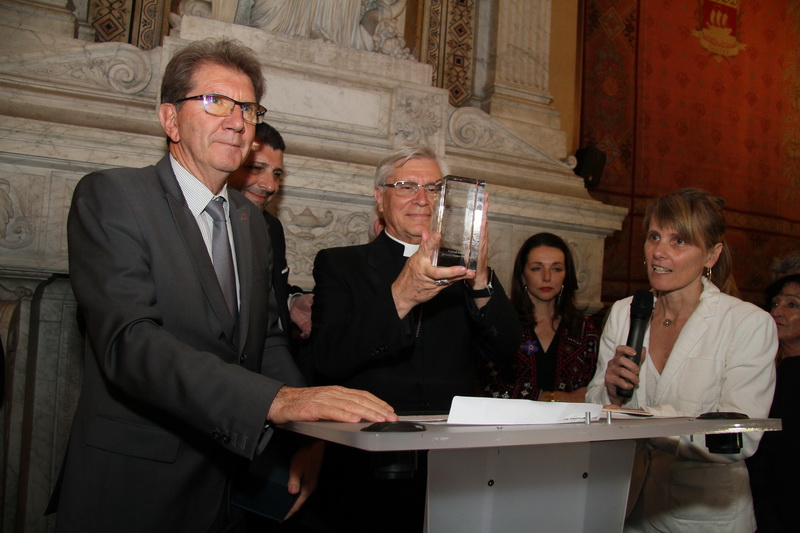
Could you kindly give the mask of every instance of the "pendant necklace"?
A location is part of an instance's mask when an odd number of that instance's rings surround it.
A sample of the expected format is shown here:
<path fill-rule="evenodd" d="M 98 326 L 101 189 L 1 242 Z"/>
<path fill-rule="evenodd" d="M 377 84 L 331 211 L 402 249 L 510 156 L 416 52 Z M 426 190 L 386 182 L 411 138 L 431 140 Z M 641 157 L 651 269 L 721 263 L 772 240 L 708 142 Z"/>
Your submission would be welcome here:
<path fill-rule="evenodd" d="M 678 317 L 674 319 L 665 318 L 662 322 L 663 327 L 670 327 L 675 321 Z M 699 299 L 697 303 L 692 308 L 691 312 L 688 314 L 690 315 L 692 314 L 699 304 Z"/>

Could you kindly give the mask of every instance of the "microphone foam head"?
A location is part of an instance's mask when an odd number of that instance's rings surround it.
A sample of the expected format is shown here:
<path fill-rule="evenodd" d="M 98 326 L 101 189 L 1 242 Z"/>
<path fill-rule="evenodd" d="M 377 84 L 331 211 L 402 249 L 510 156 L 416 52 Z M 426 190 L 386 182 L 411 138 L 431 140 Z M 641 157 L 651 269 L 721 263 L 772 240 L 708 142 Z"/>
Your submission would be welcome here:
<path fill-rule="evenodd" d="M 631 319 L 639 319 L 648 320 L 653 312 L 654 302 L 654 296 L 651 291 L 643 290 L 637 290 L 634 296 L 631 305 Z"/>

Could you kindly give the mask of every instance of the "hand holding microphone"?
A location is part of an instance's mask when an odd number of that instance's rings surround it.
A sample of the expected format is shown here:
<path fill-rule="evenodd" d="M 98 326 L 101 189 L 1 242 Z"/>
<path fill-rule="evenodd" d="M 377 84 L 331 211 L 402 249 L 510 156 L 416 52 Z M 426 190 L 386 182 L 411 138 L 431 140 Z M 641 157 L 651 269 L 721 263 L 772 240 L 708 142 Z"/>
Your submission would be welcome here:
<path fill-rule="evenodd" d="M 630 329 L 626 345 L 636 350 L 636 356 L 626 356 L 637 365 L 640 365 L 644 337 L 649 321 L 653 311 L 654 301 L 654 297 L 652 292 L 644 290 L 638 290 L 635 294 L 631 304 L 630 319 Z M 632 397 L 633 393 L 633 388 L 629 389 L 624 389 L 617 387 L 617 396 L 627 399 Z"/>

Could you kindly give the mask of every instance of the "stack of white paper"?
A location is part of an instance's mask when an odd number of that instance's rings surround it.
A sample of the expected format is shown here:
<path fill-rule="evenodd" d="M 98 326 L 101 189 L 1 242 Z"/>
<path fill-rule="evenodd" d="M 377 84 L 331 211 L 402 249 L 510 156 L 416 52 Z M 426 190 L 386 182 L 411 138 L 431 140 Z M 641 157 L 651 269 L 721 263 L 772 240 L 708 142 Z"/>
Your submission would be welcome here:
<path fill-rule="evenodd" d="M 453 398 L 447 424 L 486 425 L 506 425 L 547 424 L 585 422 L 587 412 L 592 420 L 598 420 L 602 409 L 602 405 L 585 403 L 543 402 L 520 399 L 506 399 L 457 396 Z"/>

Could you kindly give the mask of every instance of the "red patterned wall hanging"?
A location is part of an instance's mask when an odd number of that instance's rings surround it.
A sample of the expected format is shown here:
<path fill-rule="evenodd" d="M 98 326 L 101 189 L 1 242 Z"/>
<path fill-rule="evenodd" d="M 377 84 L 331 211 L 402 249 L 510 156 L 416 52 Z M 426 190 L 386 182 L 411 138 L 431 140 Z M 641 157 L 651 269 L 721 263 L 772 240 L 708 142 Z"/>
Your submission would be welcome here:
<path fill-rule="evenodd" d="M 630 208 L 624 229 L 607 239 L 603 291 L 603 300 L 614 301 L 647 284 L 642 261 L 642 215 L 650 198 L 682 187 L 696 186 L 724 199 L 729 230 L 726 237 L 734 256 L 734 275 L 744 297 L 759 304 L 773 258 L 793 249 L 800 249 L 800 214 L 797 209 L 800 148 L 800 71 L 798 55 L 799 0 L 666 0 L 633 2 L 629 0 L 589 0 L 586 5 L 584 83 L 582 110 L 582 145 L 592 140 L 609 155 L 608 174 L 591 194 L 605 202 Z"/>

